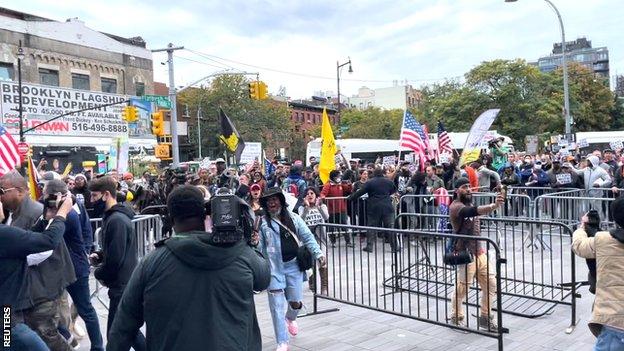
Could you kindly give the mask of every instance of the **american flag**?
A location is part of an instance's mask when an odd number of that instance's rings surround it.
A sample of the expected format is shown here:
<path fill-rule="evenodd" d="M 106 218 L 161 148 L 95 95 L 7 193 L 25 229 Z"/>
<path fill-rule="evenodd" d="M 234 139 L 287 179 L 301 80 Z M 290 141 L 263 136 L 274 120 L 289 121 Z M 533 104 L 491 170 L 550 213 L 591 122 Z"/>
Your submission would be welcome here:
<path fill-rule="evenodd" d="M 452 142 L 441 121 L 439 121 L 438 124 L 438 149 L 440 154 L 447 153 L 452 154 L 453 150 Z"/>
<path fill-rule="evenodd" d="M 7 131 L 3 126 L 0 126 L 0 175 L 4 175 L 16 167 L 20 162 L 20 156 L 18 152 L 18 148 L 17 144 L 14 139 Z"/>
<path fill-rule="evenodd" d="M 409 111 L 405 111 L 404 116 L 403 124 L 401 132 L 400 141 L 400 146 L 406 147 L 412 150 L 422 159 L 426 158 L 425 153 L 426 146 L 425 141 L 424 131 L 422 130 L 422 126 L 418 123 L 414 117 Z"/>

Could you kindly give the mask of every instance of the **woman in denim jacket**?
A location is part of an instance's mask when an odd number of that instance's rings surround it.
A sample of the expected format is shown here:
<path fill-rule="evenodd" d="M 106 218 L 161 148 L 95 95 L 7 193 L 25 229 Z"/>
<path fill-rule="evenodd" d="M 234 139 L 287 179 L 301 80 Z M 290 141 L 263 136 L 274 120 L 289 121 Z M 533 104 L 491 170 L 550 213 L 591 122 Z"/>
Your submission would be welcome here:
<path fill-rule="evenodd" d="M 293 336 L 297 335 L 298 329 L 296 318 L 302 307 L 303 291 L 303 283 L 306 279 L 305 273 L 299 269 L 296 256 L 299 242 L 310 250 L 314 258 L 319 261 L 320 266 L 325 267 L 326 262 L 322 252 L 314 237 L 303 220 L 296 214 L 289 212 L 286 203 L 285 197 L 279 188 L 271 188 L 263 195 L 261 202 L 266 214 L 262 218 L 259 230 L 259 247 L 265 256 L 269 258 L 271 270 L 271 280 L 268 290 L 269 303 L 277 344 L 277 351 L 284 351 L 288 349 L 289 334 Z M 298 235 L 296 241 L 292 234 Z"/>

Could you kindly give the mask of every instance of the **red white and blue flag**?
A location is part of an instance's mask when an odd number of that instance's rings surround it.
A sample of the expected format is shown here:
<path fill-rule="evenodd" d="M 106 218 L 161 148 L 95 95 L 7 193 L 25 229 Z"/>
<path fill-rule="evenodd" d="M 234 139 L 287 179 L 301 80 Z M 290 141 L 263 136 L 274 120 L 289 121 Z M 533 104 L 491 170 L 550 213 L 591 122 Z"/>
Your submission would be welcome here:
<path fill-rule="evenodd" d="M 438 131 L 437 129 L 438 137 L 438 150 L 439 154 L 443 154 L 445 153 L 452 154 L 453 152 L 453 146 L 450 137 L 444 127 L 441 121 L 439 121 L 438 124 Z"/>
<path fill-rule="evenodd" d="M 18 150 L 18 145 L 14 139 L 3 126 L 0 125 L 0 175 L 3 175 L 14 169 L 20 162 L 20 156 Z"/>
<path fill-rule="evenodd" d="M 425 151 L 426 149 L 425 136 L 421 125 L 420 125 L 409 111 L 405 111 L 404 115 L 403 124 L 400 137 L 399 145 L 411 149 L 421 159 L 421 163 L 427 159 Z"/>

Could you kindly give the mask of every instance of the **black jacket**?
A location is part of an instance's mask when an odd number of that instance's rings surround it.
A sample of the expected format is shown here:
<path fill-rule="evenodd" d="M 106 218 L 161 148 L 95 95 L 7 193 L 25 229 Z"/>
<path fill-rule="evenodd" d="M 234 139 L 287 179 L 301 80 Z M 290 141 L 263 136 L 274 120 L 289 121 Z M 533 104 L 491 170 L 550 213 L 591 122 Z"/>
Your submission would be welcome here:
<path fill-rule="evenodd" d="M 26 278 L 27 268 L 26 256 L 35 253 L 54 249 L 63 242 L 63 234 L 65 230 L 64 220 L 59 217 L 57 217 L 44 232 L 38 233 L 24 230 L 19 228 L 0 225 L 0 305 L 5 306 L 12 306 L 14 311 L 21 310 L 32 305 L 28 293 L 29 289 L 28 282 Z"/>
<path fill-rule="evenodd" d="M 97 267 L 94 273 L 95 278 L 103 282 L 109 289 L 109 293 L 120 293 L 122 292 L 138 262 L 137 249 L 137 241 L 132 220 L 134 217 L 134 212 L 129 208 L 121 204 L 117 204 L 104 213 L 101 234 L 103 238 L 102 250 L 103 252 L 103 260 L 100 266 Z"/>
<path fill-rule="evenodd" d="M 167 240 L 143 259 L 133 274 L 124 293 L 109 335 L 108 351 L 129 350 L 138 330 L 145 321 L 149 351 L 237 350 L 262 350 L 262 343 L 255 308 L 253 291 L 261 291 L 268 287 L 270 280 L 269 261 L 243 241 L 231 247 L 217 247 L 209 243 L 209 234 L 201 232 L 191 232 L 177 235 Z"/>
<path fill-rule="evenodd" d="M 369 196 L 367 202 L 367 214 L 381 213 L 382 215 L 394 212 L 395 210 L 390 196 L 397 192 L 397 188 L 394 182 L 384 177 L 375 177 L 365 182 L 362 188 L 355 193 L 351 194 L 348 198 L 350 200 L 356 199 L 360 197 L 364 194 L 368 194 Z"/>

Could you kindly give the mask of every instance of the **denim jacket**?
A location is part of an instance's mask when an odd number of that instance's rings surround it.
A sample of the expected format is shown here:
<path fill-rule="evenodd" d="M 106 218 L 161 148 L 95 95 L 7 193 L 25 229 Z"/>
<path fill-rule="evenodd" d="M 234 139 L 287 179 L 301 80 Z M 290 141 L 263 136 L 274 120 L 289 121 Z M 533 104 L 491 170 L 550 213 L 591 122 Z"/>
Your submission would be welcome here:
<path fill-rule="evenodd" d="M 284 263 L 282 259 L 280 233 L 280 227 L 275 219 L 271 218 L 272 224 L 272 229 L 267 222 L 265 217 L 263 217 L 259 232 L 259 248 L 264 255 L 269 259 L 271 271 L 271 280 L 268 290 L 286 289 L 286 281 L 284 273 Z M 296 230 L 296 234 L 301 244 L 306 246 L 311 252 L 314 258 L 317 260 L 324 255 L 323 254 L 317 242 L 304 221 L 299 215 L 289 212 Z"/>

